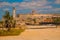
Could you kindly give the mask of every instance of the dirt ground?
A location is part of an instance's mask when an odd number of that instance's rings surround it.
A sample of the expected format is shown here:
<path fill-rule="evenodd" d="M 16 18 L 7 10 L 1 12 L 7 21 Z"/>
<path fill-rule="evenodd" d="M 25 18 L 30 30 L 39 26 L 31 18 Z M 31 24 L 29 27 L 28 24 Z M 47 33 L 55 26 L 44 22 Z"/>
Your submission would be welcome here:
<path fill-rule="evenodd" d="M 1 35 L 0 40 L 60 40 L 60 28 L 49 28 L 45 29 L 27 29 L 18 36 L 2 36 Z"/>

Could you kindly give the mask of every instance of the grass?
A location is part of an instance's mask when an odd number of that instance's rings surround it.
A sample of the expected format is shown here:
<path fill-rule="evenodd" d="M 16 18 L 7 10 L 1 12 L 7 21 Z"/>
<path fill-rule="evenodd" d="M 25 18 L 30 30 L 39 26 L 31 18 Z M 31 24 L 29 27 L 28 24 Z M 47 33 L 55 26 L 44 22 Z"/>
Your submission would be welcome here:
<path fill-rule="evenodd" d="M 13 36 L 18 35 L 25 30 L 19 29 L 11 29 L 10 31 L 2 30 L 0 30 L 0 36 Z"/>

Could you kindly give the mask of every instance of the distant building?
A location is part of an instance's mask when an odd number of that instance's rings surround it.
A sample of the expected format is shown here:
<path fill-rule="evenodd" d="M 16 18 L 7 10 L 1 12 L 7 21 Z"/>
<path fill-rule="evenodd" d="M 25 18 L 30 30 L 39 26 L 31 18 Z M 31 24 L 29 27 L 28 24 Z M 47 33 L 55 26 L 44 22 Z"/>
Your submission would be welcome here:
<path fill-rule="evenodd" d="M 36 13 L 35 9 L 34 11 L 33 9 L 32 13 L 21 14 L 17 14 L 16 16 L 16 8 L 13 8 L 13 19 L 16 20 L 16 24 L 18 25 L 29 24 L 39 24 L 41 22 L 53 22 L 52 16 L 53 17 L 60 17 L 60 14 L 48 14 Z"/>

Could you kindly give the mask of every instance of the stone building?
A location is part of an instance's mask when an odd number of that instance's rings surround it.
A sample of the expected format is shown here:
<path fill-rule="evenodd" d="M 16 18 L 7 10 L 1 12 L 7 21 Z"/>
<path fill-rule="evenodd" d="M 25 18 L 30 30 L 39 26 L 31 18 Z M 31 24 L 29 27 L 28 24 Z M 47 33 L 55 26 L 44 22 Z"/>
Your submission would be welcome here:
<path fill-rule="evenodd" d="M 16 16 L 16 8 L 13 8 L 13 17 L 16 21 L 16 24 L 19 25 L 30 24 L 35 25 L 33 24 L 38 24 L 42 22 L 53 22 L 52 16 L 53 17 L 60 17 L 60 14 L 48 14 L 36 13 L 37 12 L 33 10 L 32 13 L 21 14 L 17 14 Z"/>

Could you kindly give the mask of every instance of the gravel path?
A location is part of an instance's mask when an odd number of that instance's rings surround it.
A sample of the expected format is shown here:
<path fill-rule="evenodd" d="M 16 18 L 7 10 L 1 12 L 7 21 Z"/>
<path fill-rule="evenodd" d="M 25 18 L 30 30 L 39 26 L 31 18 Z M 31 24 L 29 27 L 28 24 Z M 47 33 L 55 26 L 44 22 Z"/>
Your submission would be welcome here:
<path fill-rule="evenodd" d="M 60 40 L 60 28 L 49 28 L 47 29 L 28 29 L 23 32 L 18 36 L 6 36 L 2 37 L 1 35 L 0 40 Z"/>

